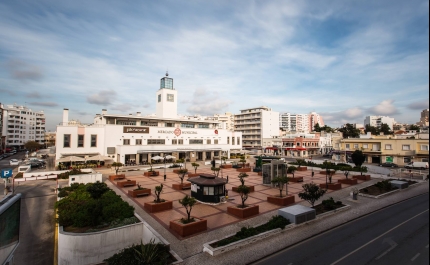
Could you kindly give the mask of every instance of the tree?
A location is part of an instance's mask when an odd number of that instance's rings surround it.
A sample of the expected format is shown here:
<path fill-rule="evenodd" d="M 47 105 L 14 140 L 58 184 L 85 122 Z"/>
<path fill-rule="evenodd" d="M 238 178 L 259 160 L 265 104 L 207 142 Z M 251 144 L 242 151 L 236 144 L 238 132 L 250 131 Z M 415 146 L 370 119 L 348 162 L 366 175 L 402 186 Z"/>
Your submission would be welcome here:
<path fill-rule="evenodd" d="M 183 184 L 183 180 L 188 171 L 187 169 L 180 169 L 177 174 L 181 181 L 181 185 Z"/>
<path fill-rule="evenodd" d="M 184 159 L 179 159 L 175 161 L 177 162 L 175 163 L 178 163 L 181 170 L 184 162 Z"/>
<path fill-rule="evenodd" d="M 373 135 L 377 135 L 378 133 L 378 129 L 374 126 L 369 125 L 371 124 L 366 124 L 365 129 L 365 133 L 371 132 L 370 133 Z"/>
<path fill-rule="evenodd" d="M 294 174 L 297 169 L 297 167 L 293 166 L 291 166 L 287 168 L 287 173 L 289 173 L 293 175 L 293 178 L 295 178 Z"/>
<path fill-rule="evenodd" d="M 420 127 L 416 125 L 413 124 L 409 126 L 409 130 L 417 130 L 415 131 L 420 132 Z"/>
<path fill-rule="evenodd" d="M 314 127 L 314 131 L 317 132 L 321 132 L 321 128 L 319 124 L 320 123 L 316 123 Z"/>
<path fill-rule="evenodd" d="M 308 201 L 311 205 L 313 208 L 315 201 L 316 201 L 323 196 L 326 192 L 326 190 L 322 189 L 317 185 L 313 183 L 308 183 L 310 184 L 306 184 L 302 185 L 304 192 L 299 193 L 298 196 L 302 199 Z"/>
<path fill-rule="evenodd" d="M 298 164 L 298 168 L 302 167 L 300 166 L 303 165 L 307 162 L 303 159 L 296 159 L 296 163 Z"/>
<path fill-rule="evenodd" d="M 185 197 L 184 198 L 179 200 L 179 203 L 186 209 L 187 215 L 187 220 L 183 220 L 186 221 L 183 223 L 188 223 L 192 222 L 191 217 L 191 211 L 193 207 L 197 202 L 195 198 L 188 196 L 190 195 L 185 195 Z"/>
<path fill-rule="evenodd" d="M 227 157 L 226 156 L 222 156 L 221 159 L 223 162 L 223 164 L 226 164 Z"/>
<path fill-rule="evenodd" d="M 248 206 L 245 205 L 245 202 L 248 198 L 248 196 L 250 192 L 250 190 L 248 186 L 242 185 L 238 187 L 237 192 L 240 194 L 242 202 L 242 207 L 240 208 L 244 208 Z"/>
<path fill-rule="evenodd" d="M 242 163 L 242 167 L 245 168 L 246 159 L 242 158 L 241 158 L 239 162 Z"/>
<path fill-rule="evenodd" d="M 385 135 L 392 135 L 393 133 L 388 125 L 389 124 L 382 123 L 379 129 L 379 132 L 381 132 Z"/>
<path fill-rule="evenodd" d="M 163 188 L 163 184 L 159 185 L 161 186 L 155 186 L 155 192 L 156 198 L 155 202 L 158 203 L 162 202 L 160 198 L 160 194 L 161 194 Z"/>
<path fill-rule="evenodd" d="M 249 176 L 245 173 L 243 172 L 239 174 L 238 177 L 240 181 L 242 186 L 246 185 L 245 184 L 245 179 L 243 179 Z"/>
<path fill-rule="evenodd" d="M 214 175 L 217 177 L 219 176 L 220 168 L 212 167 L 211 166 L 211 170 L 212 170 Z"/>
<path fill-rule="evenodd" d="M 196 173 L 197 169 L 199 166 L 199 164 L 197 163 L 192 163 L 192 167 L 194 167 L 195 171 L 195 175 Z"/>
<path fill-rule="evenodd" d="M 284 184 L 288 185 L 288 178 L 285 176 L 280 176 L 282 177 L 277 177 L 273 178 L 271 182 L 278 185 L 278 189 L 280 190 L 280 196 L 282 199 L 282 193 L 284 185 Z M 288 186 L 286 190 L 286 195 L 288 195 Z"/>
<path fill-rule="evenodd" d="M 353 154 L 351 156 L 352 160 L 356 167 L 360 168 L 361 175 L 362 175 L 362 171 L 361 168 L 363 163 L 365 162 L 366 158 L 366 157 L 361 150 L 355 150 Z"/>
<path fill-rule="evenodd" d="M 91 183 L 87 184 L 86 190 L 90 195 L 93 199 L 98 199 L 106 192 L 110 190 L 105 183 L 97 181 L 96 183 Z"/>
<path fill-rule="evenodd" d="M 26 149 L 30 151 L 30 152 L 40 149 L 42 145 L 41 145 L 38 143 L 34 141 L 27 141 L 24 145 Z"/>
<path fill-rule="evenodd" d="M 118 174 L 118 172 L 120 168 L 121 167 L 124 165 L 120 162 L 115 162 L 110 166 L 114 167 L 116 174 L 117 176 Z"/>
<path fill-rule="evenodd" d="M 360 130 L 355 128 L 354 127 L 352 124 L 347 123 L 343 128 L 338 129 L 338 131 L 342 132 L 343 136 L 343 138 L 358 138 L 360 134 Z"/>
<path fill-rule="evenodd" d="M 333 133 L 334 131 L 334 129 L 329 126 L 325 125 L 322 127 L 321 126 L 321 131 L 323 131 L 329 133 Z"/>
<path fill-rule="evenodd" d="M 346 178 L 347 180 L 348 178 L 348 176 L 350 171 L 350 167 L 342 167 L 341 169 L 343 172 Z"/>

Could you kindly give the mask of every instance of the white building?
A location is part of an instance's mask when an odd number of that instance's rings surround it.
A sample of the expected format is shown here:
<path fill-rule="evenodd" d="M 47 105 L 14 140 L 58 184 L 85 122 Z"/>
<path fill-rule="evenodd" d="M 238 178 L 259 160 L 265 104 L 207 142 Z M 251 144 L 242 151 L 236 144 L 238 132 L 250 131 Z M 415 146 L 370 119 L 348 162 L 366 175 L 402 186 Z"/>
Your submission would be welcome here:
<path fill-rule="evenodd" d="M 34 111 L 24 106 L 19 106 L 15 104 L 13 105 L 4 105 L 2 113 L 3 116 L 2 137 L 4 137 L 4 141 L 5 147 L 23 148 L 24 144 L 29 141 L 34 141 L 40 144 L 44 144 L 45 122 L 45 115 L 43 111 Z"/>
<path fill-rule="evenodd" d="M 322 127 L 324 123 L 322 116 L 315 112 L 312 112 L 308 114 L 301 114 L 281 113 L 279 117 L 279 127 L 284 131 L 291 132 L 304 133 L 308 133 L 312 131 L 317 123 Z"/>
<path fill-rule="evenodd" d="M 207 117 L 204 119 L 209 120 L 214 120 L 219 122 L 220 123 L 219 126 L 220 129 L 225 129 L 229 131 L 234 131 L 234 116 L 232 113 L 228 112 L 224 113 L 226 114 L 216 114 L 212 117 Z"/>
<path fill-rule="evenodd" d="M 99 154 L 110 157 L 119 162 L 124 163 L 133 161 L 138 164 L 152 161 L 150 157 L 157 156 L 173 155 L 177 158 L 187 158 L 192 162 L 202 160 L 208 160 L 222 155 L 229 156 L 231 150 L 242 150 L 242 134 L 238 132 L 232 132 L 219 128 L 219 122 L 214 120 L 206 120 L 201 117 L 177 117 L 178 92 L 173 88 L 173 79 L 166 76 L 161 79 L 161 87 L 156 93 L 157 111 L 155 116 L 142 116 L 140 112 L 126 115 L 108 114 L 105 108 L 102 113 L 95 116 L 93 125 L 85 125 L 75 122 L 69 122 L 68 109 L 64 109 L 62 125 L 57 126 L 56 143 L 56 159 L 73 155 L 83 157 Z"/>
<path fill-rule="evenodd" d="M 387 124 L 392 131 L 393 129 L 393 127 L 396 122 L 394 119 L 387 116 L 367 116 L 366 118 L 365 116 L 364 124 L 365 126 L 368 125 L 375 127 L 380 128 L 381 124 Z"/>
<path fill-rule="evenodd" d="M 261 149 L 263 144 L 263 139 L 268 138 L 279 137 L 279 112 L 272 111 L 272 109 L 263 106 L 263 107 L 252 108 L 248 109 L 241 110 L 241 113 L 235 115 L 235 132 L 239 132 L 243 135 L 243 139 L 242 144 L 244 148 L 250 148 Z"/>

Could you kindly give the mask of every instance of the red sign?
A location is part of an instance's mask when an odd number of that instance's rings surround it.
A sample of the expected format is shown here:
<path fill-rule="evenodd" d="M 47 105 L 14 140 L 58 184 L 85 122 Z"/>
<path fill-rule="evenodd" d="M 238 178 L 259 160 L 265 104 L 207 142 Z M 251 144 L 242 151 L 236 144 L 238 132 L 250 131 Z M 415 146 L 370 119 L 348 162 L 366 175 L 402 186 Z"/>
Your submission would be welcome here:
<path fill-rule="evenodd" d="M 218 134 L 218 130 L 213 131 L 216 133 L 214 134 Z"/>
<path fill-rule="evenodd" d="M 180 136 L 182 132 L 181 133 L 181 129 L 177 128 L 174 130 L 174 134 L 177 136 Z"/>

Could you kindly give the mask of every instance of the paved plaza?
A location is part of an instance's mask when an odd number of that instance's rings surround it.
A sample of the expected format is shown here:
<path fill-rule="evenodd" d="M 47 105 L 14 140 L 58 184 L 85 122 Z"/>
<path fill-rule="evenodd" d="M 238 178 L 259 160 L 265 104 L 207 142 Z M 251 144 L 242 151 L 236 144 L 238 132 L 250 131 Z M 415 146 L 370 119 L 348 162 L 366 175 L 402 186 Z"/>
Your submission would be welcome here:
<path fill-rule="evenodd" d="M 152 195 L 144 197 L 134 198 L 128 197 L 143 209 L 145 202 L 152 202 L 155 198 L 154 190 L 155 186 L 164 185 L 162 193 L 160 197 L 163 199 L 173 201 L 173 209 L 157 213 L 149 214 L 176 237 L 182 239 L 181 237 L 169 229 L 169 221 L 186 217 L 186 212 L 184 207 L 178 201 L 186 195 L 190 195 L 190 190 L 177 191 L 172 189 L 172 184 L 179 184 L 180 180 L 177 174 L 171 169 L 166 170 L 166 179 L 164 182 L 163 173 L 163 169 L 160 169 L 160 175 L 155 177 L 149 177 L 143 176 L 143 171 L 130 171 L 126 173 L 126 178 L 130 180 L 134 180 L 144 188 L 150 188 L 152 191 Z M 225 178 L 229 175 L 229 181 L 226 185 L 229 201 L 216 205 L 211 205 L 199 203 L 194 206 L 191 214 L 196 217 L 207 219 L 208 232 L 219 228 L 245 220 L 236 217 L 227 213 L 227 207 L 241 204 L 241 199 L 238 193 L 232 191 L 232 187 L 241 185 L 238 178 L 239 172 L 235 169 L 222 169 L 219 175 Z M 252 205 L 258 205 L 260 214 L 264 214 L 283 207 L 267 202 L 267 196 L 279 196 L 279 189 L 264 185 L 262 185 L 262 176 L 258 176 L 259 173 L 249 172 L 247 178 L 245 178 L 245 185 L 251 185 L 255 186 L 255 191 L 250 193 L 248 198 L 245 204 Z M 303 177 L 304 181 L 300 183 L 288 182 L 288 195 L 295 195 L 295 203 L 302 202 L 297 194 L 303 191 L 302 184 L 313 182 L 317 184 L 326 183 L 326 174 L 320 174 L 321 169 L 317 168 L 313 178 L 310 169 L 306 171 L 296 171 L 295 177 Z M 197 173 L 213 174 L 209 166 L 202 165 L 198 168 Z M 338 179 L 346 178 L 341 172 L 337 172 L 332 178 L 332 182 L 336 183 Z M 128 190 L 133 190 L 138 186 L 121 188 L 117 186 L 117 188 L 127 195 Z M 347 189 L 351 186 L 342 184 L 342 189 Z M 194 173 L 194 169 L 189 169 L 190 173 Z M 285 195 L 285 186 L 282 194 Z M 185 177 L 184 183 L 188 183 Z M 328 190 L 328 194 L 334 191 Z M 293 176 L 289 173 L 289 177 Z M 363 182 L 359 180 L 359 184 Z M 117 183 L 114 180 L 113 184 Z"/>

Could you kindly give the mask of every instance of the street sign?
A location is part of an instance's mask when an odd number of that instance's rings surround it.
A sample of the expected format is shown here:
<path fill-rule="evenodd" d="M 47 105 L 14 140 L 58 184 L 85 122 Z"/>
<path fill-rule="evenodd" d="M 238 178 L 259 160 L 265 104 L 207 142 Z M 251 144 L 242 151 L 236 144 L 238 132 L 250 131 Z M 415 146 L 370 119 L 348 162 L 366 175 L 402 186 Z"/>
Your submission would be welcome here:
<path fill-rule="evenodd" d="M 1 170 L 1 178 L 8 178 L 13 176 L 13 169 L 5 169 Z"/>

